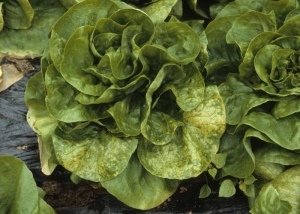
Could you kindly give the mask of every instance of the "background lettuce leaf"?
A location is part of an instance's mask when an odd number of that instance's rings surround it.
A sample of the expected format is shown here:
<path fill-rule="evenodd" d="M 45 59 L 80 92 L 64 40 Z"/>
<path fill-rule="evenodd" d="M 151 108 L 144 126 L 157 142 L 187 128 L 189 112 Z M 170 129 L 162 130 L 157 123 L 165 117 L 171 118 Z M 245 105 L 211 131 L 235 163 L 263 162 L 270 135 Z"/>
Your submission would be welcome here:
<path fill-rule="evenodd" d="M 266 145 L 260 148 L 254 152 L 255 156 L 255 167 L 254 174 L 261 179 L 269 181 L 271 181 L 281 174 L 283 172 L 286 170 L 287 166 L 299 164 L 300 160 L 300 158 L 299 153 L 294 152 L 275 145 L 269 144 L 271 145 Z"/>
<path fill-rule="evenodd" d="M 275 31 L 276 29 L 276 20 L 275 15 L 272 11 L 268 14 L 261 13 L 256 11 L 252 11 L 242 15 L 237 19 L 235 21 L 230 29 L 227 33 L 226 35 L 226 39 L 227 43 L 232 44 L 236 44 L 240 47 L 241 52 L 242 57 L 245 53 L 252 39 L 256 37 L 259 34 L 266 31 Z"/>
<path fill-rule="evenodd" d="M 21 213 L 27 214 L 38 213 L 53 214 L 57 213 L 39 196 L 38 188 L 34 180 L 31 172 L 24 163 L 20 160 L 12 156 L 0 156 L 0 182 L 1 186 L 0 191 L 0 209 L 2 213 L 10 214 Z"/>
<path fill-rule="evenodd" d="M 11 29 L 26 29 L 30 27 L 31 26 L 31 22 L 34 16 L 34 11 L 31 4 L 28 0 L 3 0 L 3 5 L 4 15 L 3 17 L 5 26 Z"/>
<path fill-rule="evenodd" d="M 294 214 L 298 213 L 300 208 L 299 197 L 299 176 L 300 166 L 295 166 L 287 170 L 272 181 L 264 186 L 261 190 L 258 197 L 255 202 L 254 206 L 250 212 L 257 213 L 261 212 L 266 213 L 287 213 Z"/>
<path fill-rule="evenodd" d="M 276 120 L 272 115 L 262 112 L 253 112 L 246 116 L 245 116 L 238 126 L 238 129 L 243 127 L 240 126 L 246 125 L 251 127 L 257 130 L 265 135 L 274 143 L 284 148 L 291 150 L 296 150 L 300 148 L 300 144 L 299 140 L 300 134 L 300 124 L 299 115 L 295 114 L 287 117 Z M 268 126 L 268 129 L 264 128 Z"/>
<path fill-rule="evenodd" d="M 273 98 L 269 96 L 261 96 L 255 93 L 253 89 L 241 81 L 239 79 L 237 74 L 231 74 L 233 73 L 227 75 L 227 79 L 225 83 L 222 83 L 219 87 L 220 93 L 225 104 L 226 108 L 226 120 L 227 124 L 232 125 L 237 125 L 241 121 L 243 117 L 247 115 L 251 109 L 264 104 L 271 101 L 277 101 L 279 98 Z"/>
<path fill-rule="evenodd" d="M 292 208 L 291 204 L 287 201 L 281 200 L 278 192 L 272 185 L 268 185 L 262 189 L 259 196 L 257 198 L 255 202 L 254 207 L 249 211 L 252 213 L 263 213 L 267 214 L 280 213 L 291 213 Z"/>
<path fill-rule="evenodd" d="M 17 30 L 4 27 L 0 33 L 0 57 L 8 55 L 13 57 L 24 58 L 29 58 L 38 57 L 42 55 L 43 51 L 46 47 L 49 40 L 48 36 L 51 27 L 56 21 L 66 10 L 65 8 L 60 5 L 55 5 L 55 6 L 44 4 L 46 5 L 32 5 L 34 12 L 34 16 L 32 20 L 31 25 L 25 29 L 21 29 Z M 22 16 L 21 19 L 27 20 Z M 3 26 L 6 26 L 5 22 Z"/>

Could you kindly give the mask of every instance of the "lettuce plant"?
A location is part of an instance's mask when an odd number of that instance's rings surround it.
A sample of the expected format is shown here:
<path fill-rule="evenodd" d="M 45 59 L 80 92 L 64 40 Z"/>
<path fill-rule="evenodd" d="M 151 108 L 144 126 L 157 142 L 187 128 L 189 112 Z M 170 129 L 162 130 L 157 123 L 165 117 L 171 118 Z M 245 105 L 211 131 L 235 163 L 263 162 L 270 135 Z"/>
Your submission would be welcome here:
<path fill-rule="evenodd" d="M 175 192 L 180 180 L 198 176 L 208 167 L 219 146 L 219 140 L 225 129 L 225 111 L 217 86 L 205 86 L 203 78 L 195 61 L 203 51 L 199 36 L 192 27 L 173 18 L 169 22 L 159 21 L 147 13 L 121 2 L 106 0 L 101 1 L 87 0 L 73 6 L 56 22 L 51 31 L 49 46 L 42 59 L 41 71 L 29 80 L 25 95 L 26 103 L 29 109 L 27 117 L 29 123 L 38 135 L 42 169 L 45 174 L 50 174 L 58 163 L 73 173 L 73 178 L 88 180 L 100 184 L 119 199 L 130 206 L 140 209 L 147 209 L 157 206 Z"/>
<path fill-rule="evenodd" d="M 236 0 L 223 8 L 218 14 L 215 20 L 210 23 L 205 30 L 208 42 L 208 50 L 209 58 L 206 65 L 207 77 L 213 82 L 220 84 L 219 90 L 225 104 L 228 128 L 222 138 L 218 155 L 225 157 L 218 171 L 211 171 L 214 178 L 223 180 L 229 178 L 234 181 L 249 198 L 253 213 L 299 213 L 299 194 L 289 198 L 287 191 L 299 191 L 299 182 L 292 183 L 292 178 L 299 170 L 297 166 L 291 167 L 299 164 L 300 114 L 300 69 L 299 57 L 300 25 L 299 4 L 297 0 L 282 0 L 276 1 L 266 0 L 254 1 Z M 277 207 L 271 207 L 264 202 L 270 200 L 279 202 Z"/>

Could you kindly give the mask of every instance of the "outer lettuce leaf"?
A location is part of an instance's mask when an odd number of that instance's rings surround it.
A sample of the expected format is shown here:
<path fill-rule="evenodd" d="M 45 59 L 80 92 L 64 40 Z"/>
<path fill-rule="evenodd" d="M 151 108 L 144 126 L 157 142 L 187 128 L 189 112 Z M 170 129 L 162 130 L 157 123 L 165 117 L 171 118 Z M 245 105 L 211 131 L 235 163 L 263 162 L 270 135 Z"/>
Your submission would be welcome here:
<path fill-rule="evenodd" d="M 170 143 L 162 146 L 153 145 L 148 140 L 141 140 L 141 141 L 138 147 L 138 155 L 141 162 L 145 168 L 153 174 L 161 177 L 173 179 L 174 178 L 184 179 L 198 176 L 203 170 L 207 168 L 216 152 L 218 148 L 219 139 L 223 132 L 225 127 L 224 112 L 218 92 L 216 87 L 207 87 L 205 93 L 204 99 L 198 107 L 192 111 L 183 113 L 184 122 L 184 126 L 177 129 Z"/>
<path fill-rule="evenodd" d="M 226 175 L 230 175 L 237 178 L 245 178 L 252 174 L 254 170 L 255 166 L 255 158 L 253 154 L 252 149 L 250 138 L 248 137 L 252 135 L 253 130 L 247 130 L 246 135 L 244 132 L 240 132 L 232 135 L 232 134 L 227 133 L 222 136 L 219 149 L 218 154 L 222 154 L 226 155 L 226 160 L 225 164 L 222 168 Z M 219 175 L 217 176 L 219 179 L 223 176 Z M 243 168 L 243 170 L 240 169 Z"/>
<path fill-rule="evenodd" d="M 4 13 L 3 11 L 4 16 L 3 17 L 5 26 L 11 29 L 26 29 L 30 27 L 31 25 L 32 20 L 34 16 L 34 11 L 32 7 L 30 2 L 27 0 L 4 0 L 3 3 L 3 7 Z"/>
<path fill-rule="evenodd" d="M 300 163 L 300 158 L 299 154 L 285 149 L 275 145 L 266 145 L 256 151 L 255 152 L 255 169 L 254 173 L 256 177 L 260 177 L 259 178 L 264 180 L 271 181 L 281 174 L 286 168 L 286 166 L 292 165 L 296 165 Z"/>
<path fill-rule="evenodd" d="M 225 104 L 226 108 L 226 120 L 227 124 L 232 125 L 237 125 L 241 121 L 243 117 L 247 115 L 251 109 L 264 104 L 271 101 L 277 101 L 279 98 L 273 98 L 269 96 L 261 96 L 255 93 L 253 89 L 240 81 L 237 74 L 228 74 L 226 83 L 224 83 L 219 87 L 220 93 Z M 279 108 L 280 106 L 273 111 Z"/>
<path fill-rule="evenodd" d="M 53 141 L 56 155 L 58 160 L 64 167 L 82 178 L 96 182 L 109 180 L 114 178 L 120 174 L 126 167 L 132 154 L 136 150 L 138 139 L 133 137 L 129 137 L 123 138 L 114 136 L 104 130 L 98 130 L 99 128 L 90 125 L 81 129 L 77 129 L 70 133 L 65 133 L 59 129 L 56 130 L 53 136 Z"/>
<path fill-rule="evenodd" d="M 253 112 L 248 115 L 244 117 L 238 126 L 238 129 L 245 125 L 250 126 L 267 136 L 274 143 L 284 148 L 291 150 L 298 150 L 300 147 L 299 136 L 300 138 L 300 124 L 299 115 L 295 114 L 287 117 L 276 120 L 272 115 L 266 113 L 260 112 Z M 264 128 L 268 126 L 268 129 Z"/>
<path fill-rule="evenodd" d="M 133 155 L 128 165 L 124 171 L 117 177 L 113 179 L 107 181 L 101 182 L 102 186 L 107 189 L 108 192 L 116 196 L 120 200 L 132 207 L 143 210 L 156 207 L 165 201 L 169 196 L 175 192 L 180 182 L 179 180 L 171 180 L 158 177 L 153 175 L 146 170 L 144 168 L 140 163 L 136 155 Z"/>
<path fill-rule="evenodd" d="M 27 120 L 31 128 L 37 133 L 38 137 L 39 148 L 40 154 L 40 158 L 42 170 L 46 175 L 50 175 L 53 171 L 57 164 L 57 163 L 52 142 L 52 136 L 57 125 L 57 121 L 48 111 L 46 107 L 45 98 L 45 87 L 42 72 L 38 72 L 34 77 L 30 78 L 27 84 L 26 88 L 25 97 L 25 101 L 26 105 L 30 107 L 27 114 Z"/>
<path fill-rule="evenodd" d="M 0 33 L 0 57 L 7 55 L 14 57 L 23 58 L 31 58 L 41 56 L 45 47 L 46 47 L 49 40 L 48 35 L 51 27 L 62 14 L 66 11 L 65 8 L 59 5 L 50 6 L 46 4 L 42 5 L 37 4 L 37 6 L 33 5 L 34 12 L 34 16 L 31 23 L 30 27 L 24 29 L 16 30 L 5 27 L 3 29 Z M 3 26 L 6 26 L 5 22 Z M 23 15 L 21 18 L 23 19 Z"/>
<path fill-rule="evenodd" d="M 294 214 L 298 213 L 300 208 L 299 199 L 299 172 L 300 168 L 298 165 L 287 170 L 271 182 L 264 186 L 255 202 L 254 206 L 251 211 L 253 213 L 261 213 L 259 212 L 268 213 L 285 213 Z"/>
<path fill-rule="evenodd" d="M 53 117 L 61 121 L 67 122 L 90 121 L 95 120 L 106 117 L 105 111 L 108 107 L 105 105 L 101 106 L 100 108 L 94 105 L 84 105 L 76 101 L 76 95 L 80 93 L 65 81 L 60 74 L 55 68 L 53 64 L 52 64 L 47 67 L 47 70 L 45 76 L 45 85 L 48 92 L 46 96 L 46 105 L 49 112 Z"/>
<path fill-rule="evenodd" d="M 292 208 L 291 204 L 287 201 L 281 200 L 278 191 L 272 186 L 274 185 L 268 185 L 261 190 L 260 194 L 256 200 L 254 206 L 250 211 L 252 213 L 263 213 L 267 214 L 278 213 L 291 213 Z"/>
<path fill-rule="evenodd" d="M 54 214 L 56 213 L 39 195 L 38 187 L 36 185 L 31 172 L 22 161 L 14 157 L 10 156 L 0 156 L 0 182 L 1 186 L 0 193 L 0 207 L 1 213 L 11 214 L 20 213 L 28 214 L 37 213 Z"/>

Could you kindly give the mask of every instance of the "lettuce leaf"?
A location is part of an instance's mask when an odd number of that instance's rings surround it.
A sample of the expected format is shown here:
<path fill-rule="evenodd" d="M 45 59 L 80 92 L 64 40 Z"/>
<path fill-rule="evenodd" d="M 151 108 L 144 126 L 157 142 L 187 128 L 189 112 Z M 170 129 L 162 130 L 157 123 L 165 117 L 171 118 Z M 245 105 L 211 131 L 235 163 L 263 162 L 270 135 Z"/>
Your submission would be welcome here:
<path fill-rule="evenodd" d="M 1 186 L 0 193 L 0 208 L 2 213 L 12 214 L 15 213 L 21 213 L 28 214 L 37 213 L 54 214 L 56 213 L 42 198 L 39 194 L 40 191 L 36 185 L 31 172 L 22 161 L 12 156 L 0 156 L 0 182 Z"/>

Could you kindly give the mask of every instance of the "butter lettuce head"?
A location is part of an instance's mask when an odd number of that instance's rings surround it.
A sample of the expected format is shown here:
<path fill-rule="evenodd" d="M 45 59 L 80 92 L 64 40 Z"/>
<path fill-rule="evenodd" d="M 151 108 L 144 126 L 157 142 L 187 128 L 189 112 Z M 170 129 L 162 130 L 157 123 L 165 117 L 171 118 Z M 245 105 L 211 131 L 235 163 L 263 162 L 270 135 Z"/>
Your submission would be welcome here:
<path fill-rule="evenodd" d="M 224 77 L 229 72 L 238 72 L 242 80 L 251 86 L 254 90 L 262 90 L 271 95 L 284 96 L 292 94 L 299 94 L 299 64 L 298 60 L 299 56 L 299 30 L 299 12 L 298 1 L 294 0 L 288 1 L 283 0 L 279 1 L 262 0 L 257 2 L 257 4 L 251 4 L 246 1 L 240 0 L 227 4 L 217 16 L 217 18 L 209 24 L 206 30 L 206 34 L 208 39 L 208 49 L 210 57 L 206 66 L 208 75 L 212 75 L 216 72 L 222 71 Z"/>
<path fill-rule="evenodd" d="M 208 79 L 219 84 L 220 94 L 225 104 L 227 128 L 226 133 L 222 137 L 218 153 L 227 157 L 225 163 L 217 172 L 215 178 L 220 179 L 230 176 L 239 179 L 239 187 L 249 198 L 253 213 L 295 213 L 299 208 L 294 204 L 293 199 L 281 198 L 282 189 L 294 189 L 293 185 L 288 183 L 288 178 L 285 184 L 275 182 L 279 177 L 282 181 L 288 173 L 287 169 L 299 164 L 300 134 L 300 124 L 299 115 L 300 109 L 299 86 L 299 44 L 300 34 L 299 27 L 300 21 L 298 0 L 281 0 L 277 1 L 267 0 L 251 1 L 237 0 L 226 5 L 206 28 L 205 32 L 208 42 L 207 48 L 209 57 L 205 66 Z M 253 176 L 258 180 L 247 186 L 251 193 L 245 188 L 244 181 Z M 267 203 L 272 204 L 279 202 L 283 203 L 277 207 L 266 206 Z M 268 181 L 273 184 L 264 186 Z M 261 188 L 261 194 L 257 194 Z"/>
<path fill-rule="evenodd" d="M 201 43 L 198 34 L 187 24 L 178 21 L 174 22 L 157 21 L 144 12 L 133 8 L 124 3 L 107 0 L 103 1 L 87 0 L 72 6 L 54 25 L 51 32 L 49 45 L 41 61 L 42 70 L 29 80 L 25 95 L 26 103 L 29 109 L 27 117 L 30 125 L 38 133 L 43 171 L 49 175 L 58 163 L 78 177 L 99 183 L 119 199 L 130 206 L 140 209 L 147 209 L 157 206 L 173 194 L 181 180 L 198 176 L 208 167 L 219 146 L 219 140 L 225 128 L 225 110 L 217 86 L 205 86 L 201 73 L 194 62 L 201 52 Z"/>

